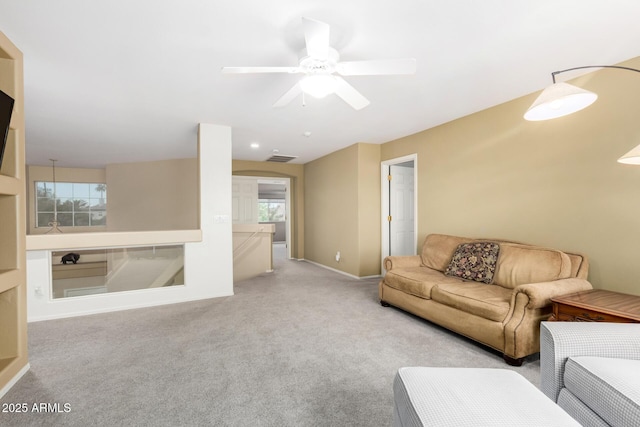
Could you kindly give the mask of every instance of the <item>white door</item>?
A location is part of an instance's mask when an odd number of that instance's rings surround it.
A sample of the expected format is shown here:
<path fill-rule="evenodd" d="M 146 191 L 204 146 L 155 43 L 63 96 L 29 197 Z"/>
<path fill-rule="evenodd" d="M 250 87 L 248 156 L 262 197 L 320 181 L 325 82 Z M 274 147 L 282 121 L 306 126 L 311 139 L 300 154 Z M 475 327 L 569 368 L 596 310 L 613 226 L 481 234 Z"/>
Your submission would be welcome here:
<path fill-rule="evenodd" d="M 245 223 L 258 224 L 258 179 L 249 177 L 238 177 L 234 176 L 232 179 L 232 223 Z"/>
<path fill-rule="evenodd" d="M 389 224 L 389 255 L 413 255 L 416 253 L 415 242 L 414 193 L 415 189 L 414 176 L 414 165 L 412 160 L 404 163 L 389 165 L 389 212 L 388 216 Z"/>

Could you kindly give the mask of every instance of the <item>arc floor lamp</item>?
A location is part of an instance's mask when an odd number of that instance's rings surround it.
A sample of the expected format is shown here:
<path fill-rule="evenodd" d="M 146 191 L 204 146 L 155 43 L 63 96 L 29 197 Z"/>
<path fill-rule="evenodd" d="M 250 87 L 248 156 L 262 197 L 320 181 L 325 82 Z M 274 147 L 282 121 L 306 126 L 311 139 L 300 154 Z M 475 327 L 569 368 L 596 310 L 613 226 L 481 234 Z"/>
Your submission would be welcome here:
<path fill-rule="evenodd" d="M 621 66 L 601 65 L 589 65 L 551 72 L 553 84 L 545 89 L 538 97 L 524 115 L 525 119 L 531 121 L 539 121 L 552 119 L 568 115 L 586 108 L 597 100 L 598 95 L 594 93 L 563 82 L 556 82 L 555 76 L 562 73 L 581 69 L 594 68 L 611 68 L 637 72 L 640 73 L 639 69 Z M 640 165 L 640 144 L 618 159 L 618 162 L 629 164 Z"/>

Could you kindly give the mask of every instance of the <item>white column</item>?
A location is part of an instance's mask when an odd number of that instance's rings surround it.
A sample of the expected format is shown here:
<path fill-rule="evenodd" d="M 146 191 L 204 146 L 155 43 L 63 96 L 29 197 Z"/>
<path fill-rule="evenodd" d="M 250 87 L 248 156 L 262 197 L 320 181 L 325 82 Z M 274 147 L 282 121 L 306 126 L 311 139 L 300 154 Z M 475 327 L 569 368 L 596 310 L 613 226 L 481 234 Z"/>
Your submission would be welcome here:
<path fill-rule="evenodd" d="M 187 244 L 185 248 L 185 281 L 187 286 L 201 298 L 233 295 L 233 252 L 231 215 L 232 211 L 231 198 L 232 178 L 231 127 L 208 124 L 200 124 L 198 134 L 200 199 L 200 228 L 202 232 L 202 242 Z"/>

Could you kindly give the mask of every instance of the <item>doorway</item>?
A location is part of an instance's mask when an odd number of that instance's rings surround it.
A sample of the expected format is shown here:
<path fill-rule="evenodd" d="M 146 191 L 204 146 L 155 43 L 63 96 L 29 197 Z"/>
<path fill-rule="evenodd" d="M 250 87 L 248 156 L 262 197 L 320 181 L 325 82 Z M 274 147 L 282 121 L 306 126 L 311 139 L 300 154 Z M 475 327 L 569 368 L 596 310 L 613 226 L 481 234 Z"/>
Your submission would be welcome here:
<path fill-rule="evenodd" d="M 416 255 L 417 249 L 417 154 L 406 156 L 382 162 L 381 186 L 382 216 L 381 220 L 382 226 L 382 261 L 388 255 Z M 383 264 L 381 273 L 385 272 Z"/>
<path fill-rule="evenodd" d="M 275 232 L 273 238 L 273 256 L 274 260 L 291 258 L 290 253 L 290 221 L 289 178 L 260 178 L 258 181 L 258 200 L 259 222 L 271 224 L 275 225 Z"/>
<path fill-rule="evenodd" d="M 270 223 L 275 225 L 276 231 L 274 238 L 274 253 L 283 254 L 287 259 L 291 258 L 291 201 L 290 196 L 291 178 L 242 176 L 233 175 L 232 202 L 232 215 L 234 223 Z"/>

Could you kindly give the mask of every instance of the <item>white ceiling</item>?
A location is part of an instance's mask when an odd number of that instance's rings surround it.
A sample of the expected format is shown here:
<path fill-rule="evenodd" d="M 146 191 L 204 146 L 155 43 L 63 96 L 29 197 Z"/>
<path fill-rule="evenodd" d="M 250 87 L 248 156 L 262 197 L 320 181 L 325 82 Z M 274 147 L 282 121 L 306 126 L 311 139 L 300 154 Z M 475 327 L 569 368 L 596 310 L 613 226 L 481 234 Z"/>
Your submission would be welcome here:
<path fill-rule="evenodd" d="M 196 156 L 196 129 L 199 122 L 232 126 L 233 132 L 233 159 L 264 160 L 277 148 L 280 154 L 299 156 L 293 163 L 304 163 L 357 142 L 380 143 L 417 132 L 539 90 L 551 83 L 551 71 L 582 65 L 617 63 L 640 55 L 640 0 L 458 0 L 454 1 L 400 0 L 271 0 L 113 0 L 106 2 L 79 0 L 0 0 L 0 29 L 24 52 L 27 163 L 48 165 L 51 157 L 59 160 L 58 166 L 99 167 L 109 163 L 189 157 Z M 331 42 L 345 60 L 417 58 L 417 75 L 346 77 L 372 104 L 357 112 L 333 95 L 321 100 L 308 99 L 304 108 L 299 99 L 278 110 L 271 106 L 300 76 L 285 74 L 247 75 L 221 75 L 221 66 L 295 66 L 304 42 L 301 20 L 302 15 L 331 24 Z M 250 149 L 252 141 L 260 144 L 260 149 Z"/>

